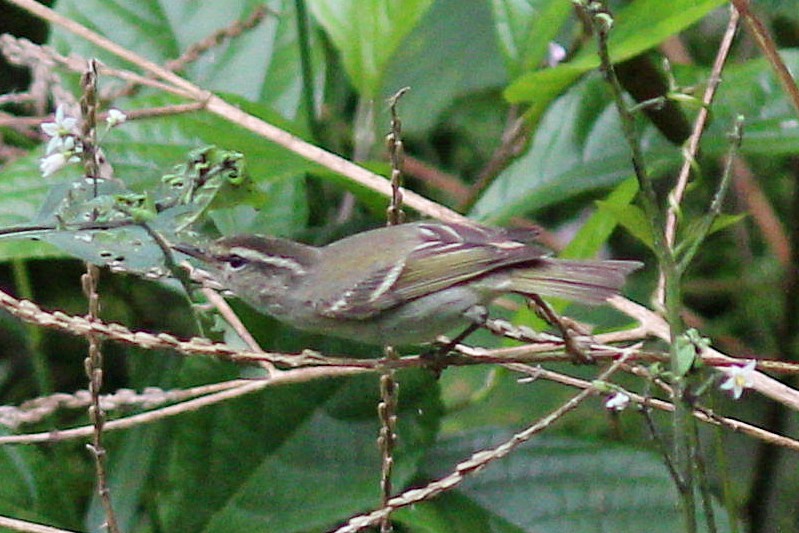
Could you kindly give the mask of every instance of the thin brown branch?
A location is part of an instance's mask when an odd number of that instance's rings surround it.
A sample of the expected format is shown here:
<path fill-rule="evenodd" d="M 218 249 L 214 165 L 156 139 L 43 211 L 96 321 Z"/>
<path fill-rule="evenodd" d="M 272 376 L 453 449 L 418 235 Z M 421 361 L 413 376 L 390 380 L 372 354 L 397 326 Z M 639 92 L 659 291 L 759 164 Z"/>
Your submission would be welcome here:
<path fill-rule="evenodd" d="M 693 165 L 695 164 L 701 138 L 710 114 L 710 109 L 716 93 L 722 80 L 721 74 L 730 52 L 740 17 L 735 9 L 731 8 L 730 18 L 715 59 L 702 100 L 702 106 L 694 122 L 694 127 L 684 154 L 684 160 L 675 186 L 670 195 L 669 208 L 667 214 L 665 234 L 666 245 L 674 247 L 679 206 L 682 201 Z"/>
<path fill-rule="evenodd" d="M 693 414 L 696 419 L 703 422 L 724 427 L 728 429 L 775 445 L 794 450 L 799 452 L 799 441 L 766 430 L 761 428 L 733 418 L 720 416 L 707 409 L 694 409 Z M 573 377 L 541 368 L 535 368 L 532 377 L 538 378 L 581 389 L 589 389 L 593 387 L 593 382 Z M 644 407 L 648 406 L 668 412 L 673 412 L 674 408 L 672 403 L 662 400 L 641 395 L 630 391 L 624 390 L 630 401 Z M 514 371 L 530 374 L 530 367 L 526 365 L 509 364 L 504 366 Z"/>
<path fill-rule="evenodd" d="M 518 155 L 527 137 L 526 120 L 519 116 L 519 110 L 517 106 L 512 106 L 508 111 L 505 128 L 502 134 L 500 146 L 494 151 L 486 165 L 479 173 L 474 183 L 469 189 L 467 197 L 460 202 L 459 207 L 463 210 L 468 210 L 480 195 L 509 163 L 512 158 Z"/>
<path fill-rule="evenodd" d="M 240 386 L 247 380 L 235 380 L 182 389 L 163 390 L 157 387 L 147 387 L 140 393 L 128 388 L 117 389 L 113 394 L 100 395 L 100 406 L 105 411 L 136 408 L 151 409 L 167 403 L 175 403 Z M 46 417 L 62 409 L 86 409 L 93 403 L 89 390 L 78 390 L 71 394 L 61 393 L 38 397 L 27 401 L 18 406 L 0 405 L 0 424 L 13 430 L 22 425 L 41 422 Z"/>
<path fill-rule="evenodd" d="M 103 441 L 103 427 L 107 418 L 100 404 L 100 397 L 103 381 L 103 356 L 100 336 L 91 333 L 87 335 L 89 352 L 84 365 L 88 380 L 91 403 L 88 409 L 88 416 L 93 426 L 92 443 L 87 446 L 94 458 L 98 494 L 105 514 L 104 526 L 112 533 L 119 533 L 119 528 L 111 499 L 107 468 L 107 453 Z M 82 155 L 84 162 L 84 178 L 94 183 L 94 196 L 97 197 L 97 183 L 100 173 L 100 165 L 98 159 L 97 132 L 97 61 L 89 60 L 87 69 L 81 77 L 82 96 L 80 102 L 82 121 L 81 129 Z M 89 304 L 86 319 L 90 321 L 98 321 L 100 306 L 98 288 L 100 271 L 96 265 L 86 263 L 87 272 L 81 277 L 82 288 Z"/>
<path fill-rule="evenodd" d="M 739 156 L 735 158 L 733 168 L 734 176 L 733 187 L 739 199 L 746 207 L 747 212 L 751 214 L 753 220 L 763 236 L 768 246 L 783 268 L 787 268 L 790 264 L 792 247 L 784 227 L 771 203 L 760 186 L 754 174 L 744 159 Z"/>
<path fill-rule="evenodd" d="M 397 442 L 396 428 L 399 388 L 393 367 L 384 369 L 380 379 L 380 400 L 377 408 L 380 425 L 378 444 L 381 455 L 381 475 L 380 479 L 381 505 L 385 506 L 392 494 L 392 477 L 394 468 L 394 453 Z M 386 213 L 388 226 L 399 225 L 405 220 L 405 214 L 403 210 L 402 175 L 404 160 L 404 150 L 402 138 L 402 126 L 397 107 L 400 100 L 410 89 L 405 87 L 398 91 L 389 99 L 390 121 L 390 132 L 387 136 L 386 141 L 391 163 L 391 180 L 392 195 Z M 389 514 L 380 521 L 380 533 L 391 533 L 394 531 Z M 384 351 L 386 359 L 394 361 L 399 360 L 399 353 L 391 346 L 386 346 Z"/>
<path fill-rule="evenodd" d="M 269 378 L 258 380 L 241 380 L 234 386 L 213 394 L 194 399 L 160 409 L 106 422 L 104 426 L 105 432 L 127 429 L 154 422 L 213 405 L 259 391 L 266 387 L 309 382 L 318 379 L 344 377 L 369 372 L 369 369 L 317 367 L 286 371 Z M 92 435 L 94 430 L 93 426 L 84 426 L 71 429 L 19 435 L 0 436 L 0 444 L 27 444 L 55 442 L 85 438 Z"/>
<path fill-rule="evenodd" d="M 100 404 L 100 390 L 102 386 L 103 374 L 103 361 L 100 338 L 96 335 L 89 333 L 87 337 L 89 342 L 89 355 L 85 361 L 86 372 L 89 379 L 89 390 L 91 398 L 91 403 L 88 408 L 89 418 L 92 423 L 92 444 L 87 446 L 94 458 L 97 481 L 97 490 L 105 513 L 107 529 L 113 533 L 120 532 L 112 505 L 107 473 L 107 453 L 103 444 L 103 434 L 106 417 L 105 413 Z M 83 275 L 82 280 L 84 291 L 89 301 L 89 313 L 86 318 L 91 321 L 98 319 L 99 307 L 99 296 L 97 292 L 97 285 L 99 277 L 99 269 L 95 265 L 87 264 L 87 273 Z"/>
<path fill-rule="evenodd" d="M 404 164 L 406 174 L 413 176 L 432 187 L 451 197 L 455 202 L 460 203 L 465 201 L 469 193 L 469 188 L 456 176 L 447 173 L 433 166 L 410 155 L 406 154 L 404 160 Z"/>

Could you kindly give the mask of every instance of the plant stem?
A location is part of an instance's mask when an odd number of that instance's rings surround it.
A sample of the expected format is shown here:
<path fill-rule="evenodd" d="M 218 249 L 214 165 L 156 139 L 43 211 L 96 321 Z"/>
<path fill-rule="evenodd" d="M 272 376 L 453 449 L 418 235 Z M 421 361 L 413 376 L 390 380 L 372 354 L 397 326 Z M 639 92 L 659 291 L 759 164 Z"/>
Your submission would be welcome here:
<path fill-rule="evenodd" d="M 631 150 L 631 159 L 641 192 L 640 198 L 644 212 L 651 222 L 655 251 L 664 281 L 664 313 L 670 329 L 670 341 L 671 369 L 675 376 L 673 386 L 673 402 L 675 407 L 673 419 L 673 437 L 674 441 L 673 460 L 681 480 L 677 484 L 681 499 L 686 533 L 696 533 L 696 504 L 694 491 L 691 444 L 688 427 L 691 422 L 691 408 L 685 398 L 687 383 L 685 377 L 678 374 L 680 363 L 676 340 L 685 331 L 681 316 L 681 291 L 680 284 L 681 274 L 677 266 L 673 251 L 666 243 L 664 229 L 665 220 L 651 179 L 647 172 L 645 161 L 640 145 L 633 115 L 627 107 L 621 86 L 615 73 L 608 47 L 609 33 L 613 23 L 612 15 L 602 2 L 596 1 L 576 0 L 576 4 L 591 20 L 598 44 L 598 52 L 601 63 L 600 68 L 611 90 L 620 118 L 621 128 Z"/>

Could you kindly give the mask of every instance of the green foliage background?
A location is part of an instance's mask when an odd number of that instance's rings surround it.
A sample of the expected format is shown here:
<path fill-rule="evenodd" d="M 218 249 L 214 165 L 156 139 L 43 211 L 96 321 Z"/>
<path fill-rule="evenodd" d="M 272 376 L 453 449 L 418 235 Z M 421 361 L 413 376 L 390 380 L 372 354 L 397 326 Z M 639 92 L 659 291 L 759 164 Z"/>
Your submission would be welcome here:
<path fill-rule="evenodd" d="M 388 130 L 387 97 L 406 85 L 412 90 L 400 103 L 407 153 L 470 185 L 500 146 L 509 111 L 523 117 L 529 134 L 517 153 L 472 202 L 466 214 L 485 223 L 502 224 L 524 217 L 563 231 L 588 215 L 590 221 L 568 247 L 569 256 L 589 256 L 609 246 L 615 256 L 642 258 L 650 266 L 631 281 L 627 293 L 645 303 L 654 285 L 654 260 L 633 202 L 636 190 L 629 156 L 591 38 L 584 40 L 570 2 L 563 0 L 271 0 L 266 3 L 273 12 L 257 27 L 199 57 L 182 75 L 267 121 L 372 168 L 386 169 L 381 138 Z M 112 493 L 123 531 L 321 531 L 378 506 L 377 377 L 371 376 L 284 386 L 107 437 Z M 674 531 L 682 528 L 674 487 L 639 418 L 631 412 L 610 419 L 597 399 L 450 493 L 395 514 L 398 530 L 431 532 L 480 531 Z M 152 190 L 169 169 L 197 147 L 211 144 L 244 153 L 255 187 L 249 202 L 218 208 L 210 217 L 217 231 L 276 234 L 318 243 L 383 223 L 385 200 L 286 150 L 204 112 L 130 122 L 104 138 L 102 145 L 118 176 L 134 191 Z M 471 453 L 501 441 L 559 405 L 574 392 L 550 383 L 519 384 L 516 376 L 496 368 L 449 368 L 439 381 L 422 371 L 400 373 L 400 417 L 395 488 L 420 485 L 448 472 Z M 797 318 L 782 289 L 783 269 L 750 217 L 706 242 L 684 287 L 687 309 L 701 320 L 703 335 L 729 341 L 730 354 L 798 358 L 793 334 Z M 683 209 L 684 225 L 702 213 L 715 188 L 733 116 L 746 115 L 743 153 L 796 249 L 798 131 L 796 114 L 750 39 L 741 35 L 702 141 L 701 175 L 693 184 Z M 100 530 L 103 516 L 93 489 L 93 466 L 81 443 L 65 442 L 47 447 L 0 447 L 0 514 L 77 530 Z M 57 11 L 155 62 L 166 63 L 206 36 L 251 12 L 258 1 L 60 0 Z M 768 510 L 751 527 L 753 531 L 792 531 L 797 522 L 796 454 L 772 451 L 748 438 L 706 432 L 713 493 L 728 506 L 718 517 L 723 531 L 747 520 L 747 505 L 755 501 Z M 616 17 L 610 48 L 615 62 L 645 55 L 659 63 L 661 42 L 678 36 L 697 61 L 673 68 L 677 85 L 702 88 L 728 13 L 722 0 L 637 0 L 613 3 Z M 0 313 L 0 404 L 15 404 L 47 393 L 85 388 L 83 341 L 28 327 Z M 47 243 L 0 241 L 3 287 L 52 308 L 85 313 L 78 282 L 83 266 Z M 247 371 L 232 364 L 108 344 L 106 388 L 184 387 L 231 379 Z M 187 306 L 173 288 L 129 276 L 103 274 L 103 318 L 137 328 L 194 335 Z M 0 227 L 34 221 L 50 190 L 79 176 L 73 169 L 43 180 L 37 170 L 41 147 L 25 146 L 31 153 L 0 168 Z M 376 349 L 300 334 L 237 306 L 265 349 L 293 352 L 309 346 L 336 354 L 377 355 Z M 644 154 L 665 198 L 683 155 L 642 114 L 639 119 Z M 799 2 L 758 2 L 759 13 L 771 25 L 789 67 L 799 73 Z M 756 397 L 735 404 L 735 415 L 790 434 L 795 423 Z M 61 52 L 99 58 L 109 66 L 129 66 L 72 34 L 51 27 L 48 42 Z M 607 329 L 628 325 L 609 309 L 569 309 L 569 314 Z M 146 90 L 113 103 L 124 110 L 172 104 L 176 99 Z M 87 423 L 84 413 L 66 411 L 23 430 L 42 431 Z M 406 186 L 455 207 L 459 199 L 410 174 Z M 544 69 L 549 42 L 557 39 L 572 53 L 564 64 Z M 337 220 L 344 192 L 354 192 L 358 203 L 345 222 Z M 309 40 L 298 38 L 297 6 L 308 10 Z M 592 378 L 595 369 L 564 367 L 567 372 Z M 731 406 L 717 393 L 710 401 L 722 412 Z M 745 199 L 738 195 L 725 208 L 738 213 Z M 310 59 L 310 77 L 303 77 L 301 51 Z M 685 104 L 679 112 L 693 118 L 696 108 Z M 11 32 L 34 31 L 22 21 Z M 765 456 L 781 467 L 770 471 Z M 496 345 L 487 335 L 478 342 Z"/>

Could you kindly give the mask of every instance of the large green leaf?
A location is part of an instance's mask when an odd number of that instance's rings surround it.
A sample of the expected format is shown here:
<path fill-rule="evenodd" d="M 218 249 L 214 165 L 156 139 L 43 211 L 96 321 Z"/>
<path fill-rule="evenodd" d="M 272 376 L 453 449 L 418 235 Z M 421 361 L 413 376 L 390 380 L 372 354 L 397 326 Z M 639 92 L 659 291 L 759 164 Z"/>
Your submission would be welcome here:
<path fill-rule="evenodd" d="M 501 53 L 494 35 L 494 26 L 489 8 L 483 0 L 436 0 L 415 29 L 405 40 L 388 65 L 382 96 L 387 98 L 401 88 L 407 86 L 412 89 L 401 100 L 400 112 L 404 132 L 415 133 L 425 132 L 433 127 L 443 111 L 453 104 L 453 100 L 469 92 L 503 87 L 507 80 L 507 75 L 504 67 L 498 58 Z"/>
<path fill-rule="evenodd" d="M 666 2 L 659 0 L 637 0 L 615 14 L 613 28 L 610 35 L 609 49 L 612 61 L 618 62 L 635 56 L 655 46 L 670 36 L 679 33 L 700 19 L 713 9 L 724 3 L 724 0 L 677 0 Z M 550 69 L 538 70 L 522 75 L 507 88 L 505 95 L 508 100 L 515 103 L 526 102 L 532 103 L 531 116 L 538 117 L 554 98 L 583 74 L 598 67 L 599 63 L 596 46 L 593 44 L 584 48 L 569 62 Z"/>
<path fill-rule="evenodd" d="M 457 498 L 436 500 L 423 504 L 438 507 L 438 513 L 452 513 L 464 505 L 485 523 L 499 523 L 505 532 L 511 524 L 519 531 L 536 531 L 577 533 L 600 531 L 645 531 L 649 533 L 682 531 L 682 521 L 676 489 L 661 459 L 653 454 L 629 448 L 567 438 L 541 437 L 519 447 L 506 457 L 491 464 L 455 489 Z M 493 447 L 511 436 L 508 431 L 488 429 L 451 437 L 437 444 L 425 462 L 424 472 L 432 478 L 441 477 L 473 452 Z M 414 524 L 414 512 L 401 515 L 403 522 Z M 719 524 L 722 530 L 727 530 L 727 524 Z"/>
<path fill-rule="evenodd" d="M 502 221 L 511 216 L 524 214 L 568 199 L 583 192 L 615 184 L 632 174 L 629 148 L 621 133 L 618 116 L 610 100 L 608 90 L 596 75 L 580 82 L 555 101 L 541 118 L 529 149 L 500 174 L 475 205 L 473 215 L 487 221 Z M 793 108 L 785 96 L 767 61 L 756 59 L 740 65 L 731 65 L 725 70 L 724 79 L 713 106 L 713 119 L 703 135 L 701 147 L 703 155 L 718 157 L 726 153 L 731 142 L 728 134 L 738 114 L 745 116 L 744 138 L 741 151 L 747 154 L 781 156 L 795 153 L 799 148 L 799 125 Z M 680 164 L 682 159 L 680 151 L 665 141 L 651 126 L 639 121 L 641 143 L 649 170 L 656 176 L 663 170 Z M 707 79 L 708 69 L 680 68 L 676 74 L 681 85 L 700 83 Z M 799 69 L 799 50 L 790 49 L 780 52 L 790 69 Z"/>
<path fill-rule="evenodd" d="M 543 117 L 528 151 L 501 173 L 476 203 L 472 213 L 476 217 L 493 223 L 507 220 L 510 216 L 522 215 L 563 200 L 585 191 L 613 185 L 632 174 L 629 148 L 622 134 L 615 107 L 609 103 L 604 82 L 597 76 L 582 82 L 556 101 Z M 668 163 L 676 163 L 679 159 L 679 152 L 656 132 L 654 128 L 649 127 L 644 131 L 643 141 L 650 166 L 659 168 Z"/>
<path fill-rule="evenodd" d="M 58 11 L 132 51 L 161 64 L 179 57 L 190 46 L 239 20 L 243 20 L 257 7 L 265 4 L 271 11 L 258 25 L 220 46 L 214 47 L 194 61 L 182 75 L 206 89 L 237 94 L 249 100 L 270 105 L 284 117 L 295 118 L 301 102 L 301 75 L 293 0 L 239 0 L 220 2 L 197 2 L 189 0 L 172 0 L 165 2 L 154 0 L 62 0 L 57 3 Z M 97 57 L 110 66 L 130 66 L 79 37 L 55 28 L 52 40 L 60 50 L 76 53 L 86 57 Z M 316 65 L 321 64 L 321 51 L 315 43 L 312 50 Z"/>
<path fill-rule="evenodd" d="M 378 96 L 385 73 L 386 65 L 405 37 L 416 25 L 433 0 L 371 0 L 366 2 L 357 0 L 309 0 L 308 4 L 317 21 L 325 30 L 339 52 L 341 60 L 349 77 L 361 96 L 366 99 L 373 99 Z"/>
<path fill-rule="evenodd" d="M 3 474 L 0 478 L 0 514 L 40 523 L 58 525 L 64 527 L 76 527 L 78 523 L 76 505 L 66 494 L 65 479 L 61 476 L 53 476 L 52 457 L 46 458 L 38 449 L 9 446 L 1 446 L 0 451 L 0 470 Z M 8 432 L 3 428 L 0 433 L 5 436 Z M 66 464 L 61 466 L 66 470 Z"/>
<path fill-rule="evenodd" d="M 186 416 L 176 422 L 173 446 L 165 467 L 158 504 L 164 526 L 172 530 L 197 531 L 320 531 L 354 513 L 379 505 L 379 456 L 375 441 L 378 429 L 376 420 L 377 376 L 365 376 L 357 379 L 326 381 L 275 388 Z M 433 441 L 440 412 L 437 387 L 431 376 L 422 372 L 401 372 L 398 377 L 400 383 L 399 446 L 396 455 L 395 484 L 402 487 L 415 473 L 419 459 Z M 192 362 L 192 375 L 199 376 L 198 367 L 206 367 L 203 373 L 218 379 L 219 363 Z"/>

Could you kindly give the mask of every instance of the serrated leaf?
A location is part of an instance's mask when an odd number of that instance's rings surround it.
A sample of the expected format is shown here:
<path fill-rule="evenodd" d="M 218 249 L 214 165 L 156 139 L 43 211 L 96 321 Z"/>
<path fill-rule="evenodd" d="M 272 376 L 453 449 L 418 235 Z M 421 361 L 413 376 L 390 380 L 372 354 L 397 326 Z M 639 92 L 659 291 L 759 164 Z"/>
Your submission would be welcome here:
<path fill-rule="evenodd" d="M 257 184 L 263 182 L 263 189 L 269 189 L 272 182 L 289 179 L 315 168 L 314 164 L 239 127 L 233 127 L 222 119 L 204 112 L 185 115 L 129 122 L 111 131 L 102 144 L 119 180 L 125 185 L 119 185 L 118 193 L 156 191 L 162 187 L 161 178 L 190 153 L 199 147 L 211 144 L 245 153 L 248 173 Z M 48 196 L 54 180 L 63 180 L 61 184 L 80 183 L 73 170 L 52 180 L 41 178 L 34 166 L 35 159 L 27 158 L 13 164 L 0 175 L 0 190 L 7 189 L 9 194 L 0 197 L 0 220 L 11 226 L 31 224 L 36 213 L 63 201 L 63 195 Z M 66 248 L 71 255 L 96 262 L 98 250 L 116 255 L 121 250 L 129 259 L 131 250 L 126 243 L 149 243 L 143 230 L 129 228 L 113 237 L 103 231 L 102 237 L 111 248 L 77 253 L 84 243 L 77 241 L 72 233 L 47 238 Z M 176 228 L 179 218 L 191 217 L 192 208 L 180 206 L 162 213 L 155 225 L 163 230 Z M 297 131 L 294 126 L 263 106 L 239 101 L 247 110 L 287 129 Z M 161 255 L 160 250 L 153 248 L 152 253 L 140 255 L 141 263 L 126 265 L 136 271 L 153 269 L 152 259 Z M 26 258 L 30 246 L 10 244 L 0 247 L 8 253 L 2 259 Z M 142 106 L 156 106 L 171 103 L 174 99 L 166 97 L 137 99 L 136 104 Z M 270 225 L 270 209 L 257 214 L 251 225 L 262 230 Z M 305 223 L 303 217 L 293 216 L 290 223 L 282 218 L 283 231 L 289 233 L 288 225 Z M 249 193 L 250 198 L 241 198 L 238 203 L 254 202 L 263 192 L 257 189 Z M 305 184 L 299 181 L 291 187 L 301 196 Z M 44 215 L 40 214 L 37 222 L 53 222 Z M 61 185 L 64 192 L 72 185 Z"/>

